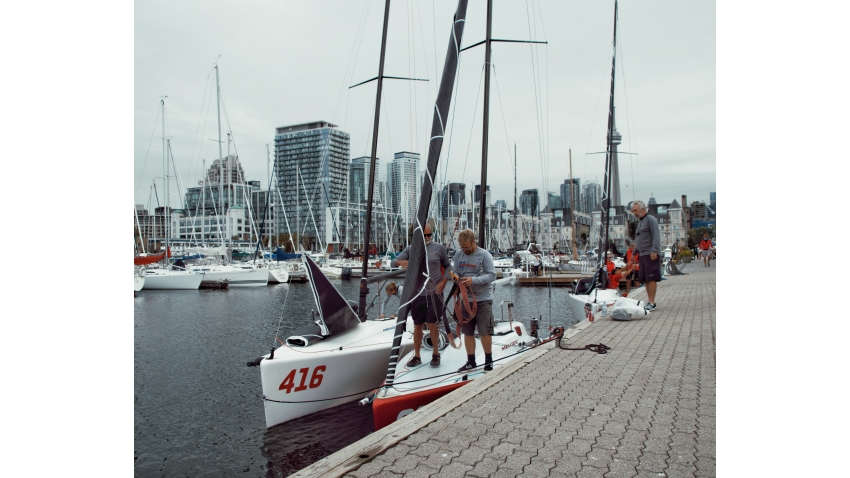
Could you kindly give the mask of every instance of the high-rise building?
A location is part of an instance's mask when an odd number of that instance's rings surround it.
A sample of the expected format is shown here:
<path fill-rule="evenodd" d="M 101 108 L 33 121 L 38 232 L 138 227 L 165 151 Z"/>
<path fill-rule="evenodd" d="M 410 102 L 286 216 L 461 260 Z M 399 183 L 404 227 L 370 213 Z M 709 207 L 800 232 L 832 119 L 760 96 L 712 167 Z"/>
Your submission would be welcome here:
<path fill-rule="evenodd" d="M 462 183 L 450 183 L 444 187 L 441 193 L 441 216 L 444 220 L 457 214 L 458 208 L 461 204 L 465 204 L 466 197 L 465 192 L 465 188 L 466 184 Z"/>
<path fill-rule="evenodd" d="M 476 203 L 480 203 L 480 184 L 476 184 L 474 187 L 474 202 Z M 491 194 L 490 186 L 488 185 L 486 188 L 486 204 L 490 204 L 490 200 Z"/>
<path fill-rule="evenodd" d="M 548 206 L 551 210 L 563 208 L 563 197 L 565 196 L 558 195 L 552 192 L 548 192 L 548 200 L 547 202 Z"/>
<path fill-rule="evenodd" d="M 537 189 L 529 189 L 523 191 L 519 199 L 520 201 L 520 209 L 522 214 L 535 217 L 539 217 L 539 197 Z"/>
<path fill-rule="evenodd" d="M 349 182 L 349 199 L 351 203 L 360 204 L 365 204 L 368 200 L 368 188 L 371 166 L 371 158 L 367 156 L 362 156 L 351 160 Z M 375 161 L 376 176 L 374 185 L 373 200 L 376 203 L 381 203 L 379 184 L 377 178 L 377 172 L 379 168 L 379 157 Z"/>
<path fill-rule="evenodd" d="M 711 211 L 709 215 L 713 218 L 716 217 L 716 192 L 710 192 L 710 201 L 709 206 L 710 204 Z"/>
<path fill-rule="evenodd" d="M 494 209 L 502 211 L 506 211 L 507 209 L 506 201 L 504 200 L 496 200 L 494 204 Z"/>
<path fill-rule="evenodd" d="M 582 211 L 581 194 L 582 196 L 581 182 L 580 178 L 572 178 L 572 196 L 570 193 L 570 179 L 565 179 L 563 184 L 560 187 L 560 192 L 562 207 L 567 208 L 571 208 L 577 211 Z"/>
<path fill-rule="evenodd" d="M 602 189 L 600 184 L 593 182 L 587 182 L 584 186 L 582 191 L 581 210 L 587 214 L 591 214 L 595 210 L 598 203 L 600 202 L 601 198 Z"/>
<path fill-rule="evenodd" d="M 419 198 L 419 154 L 410 152 L 399 152 L 394 154 L 394 160 L 387 165 L 387 182 L 389 193 L 390 209 L 397 214 L 403 222 L 409 224 L 414 222 Z"/>
<path fill-rule="evenodd" d="M 274 171 L 277 177 L 284 208 L 293 234 L 304 232 L 304 236 L 312 238 L 309 246 L 314 248 L 325 239 L 326 217 L 325 211 L 329 205 L 344 202 L 346 191 L 346 179 L 350 172 L 349 134 L 337 129 L 336 125 L 322 121 L 276 127 Z M 288 232 L 283 221 L 278 221 L 278 232 Z M 283 218 L 282 213 L 275 216 Z"/>

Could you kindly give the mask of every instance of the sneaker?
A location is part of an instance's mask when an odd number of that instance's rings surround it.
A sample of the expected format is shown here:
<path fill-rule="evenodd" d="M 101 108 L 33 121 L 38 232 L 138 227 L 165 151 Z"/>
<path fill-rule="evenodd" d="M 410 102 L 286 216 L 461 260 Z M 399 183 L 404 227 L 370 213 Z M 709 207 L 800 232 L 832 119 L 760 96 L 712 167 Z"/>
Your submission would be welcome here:
<path fill-rule="evenodd" d="M 476 368 L 476 364 L 470 364 L 468 361 L 466 364 L 458 369 L 458 372 L 467 372 L 472 370 Z"/>
<path fill-rule="evenodd" d="M 406 366 L 409 367 L 413 367 L 421 364 L 422 362 L 420 358 L 415 356 L 407 362 Z"/>
<path fill-rule="evenodd" d="M 656 308 L 656 304 L 652 303 L 647 303 L 644 308 L 646 311 L 650 312 L 655 310 Z"/>
<path fill-rule="evenodd" d="M 433 354 L 432 357 L 430 364 L 432 367 L 436 367 L 440 365 L 440 355 L 438 354 Z"/>
<path fill-rule="evenodd" d="M 493 364 L 492 362 L 488 362 L 484 364 L 483 370 L 486 372 L 492 371 L 493 369 Z"/>

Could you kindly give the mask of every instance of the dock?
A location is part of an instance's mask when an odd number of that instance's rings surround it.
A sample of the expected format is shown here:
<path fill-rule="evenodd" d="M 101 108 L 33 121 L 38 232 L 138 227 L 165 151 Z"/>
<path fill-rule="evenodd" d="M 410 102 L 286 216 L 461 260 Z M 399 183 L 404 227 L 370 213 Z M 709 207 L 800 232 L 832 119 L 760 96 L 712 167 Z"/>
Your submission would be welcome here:
<path fill-rule="evenodd" d="M 659 308 L 648 316 L 621 323 L 599 315 L 593 323 L 585 320 L 567 329 L 563 343 L 567 348 L 602 343 L 612 348 L 607 354 L 562 350 L 553 342 L 532 350 L 525 357 L 486 375 L 296 473 L 302 477 L 335 476 L 365 477 L 418 476 L 595 476 L 617 477 L 648 476 L 716 476 L 716 265 L 685 268 L 685 275 L 671 276 L 659 283 L 656 299 Z M 632 292 L 634 298 L 646 300 L 644 288 Z"/>

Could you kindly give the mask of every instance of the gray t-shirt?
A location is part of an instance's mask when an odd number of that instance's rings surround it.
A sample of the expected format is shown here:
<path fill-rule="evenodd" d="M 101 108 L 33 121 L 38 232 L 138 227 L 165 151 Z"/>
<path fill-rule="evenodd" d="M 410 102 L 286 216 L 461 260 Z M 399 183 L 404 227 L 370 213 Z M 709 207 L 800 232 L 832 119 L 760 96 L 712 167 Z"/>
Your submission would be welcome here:
<path fill-rule="evenodd" d="M 451 265 L 445 247 L 433 241 L 426 245 L 426 252 L 428 260 L 429 281 L 426 287 L 427 291 L 431 292 L 435 291 L 437 285 L 441 281 L 443 277 L 450 279 Z M 409 260 L 410 247 L 406 247 L 395 259 L 391 260 L 391 266 L 395 267 L 398 260 Z M 441 271 L 441 267 L 446 270 Z"/>
<path fill-rule="evenodd" d="M 473 282 L 471 289 L 477 301 L 492 300 L 493 297 L 491 284 L 496 278 L 495 269 L 492 257 L 488 251 L 478 246 L 475 251 L 470 255 L 466 255 L 462 250 L 458 250 L 454 256 L 454 271 L 460 278 L 469 277 L 473 277 Z"/>

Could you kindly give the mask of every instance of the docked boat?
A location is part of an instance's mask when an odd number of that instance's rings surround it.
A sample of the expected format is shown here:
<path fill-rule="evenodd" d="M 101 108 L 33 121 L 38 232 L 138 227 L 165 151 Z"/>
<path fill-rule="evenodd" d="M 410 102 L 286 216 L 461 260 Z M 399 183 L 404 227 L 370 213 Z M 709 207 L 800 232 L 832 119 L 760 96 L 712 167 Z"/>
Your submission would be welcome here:
<path fill-rule="evenodd" d="M 215 281 L 226 280 L 230 287 L 260 287 L 268 285 L 268 269 L 247 263 L 238 263 L 233 265 L 213 264 L 205 264 L 189 266 L 187 270 L 194 273 L 204 273 L 204 281 Z"/>
<path fill-rule="evenodd" d="M 148 267 L 144 271 L 145 276 L 143 290 L 165 290 L 198 289 L 204 277 L 204 273 L 199 273 Z"/>
<path fill-rule="evenodd" d="M 404 366 L 397 372 L 392 385 L 379 388 L 371 401 L 374 418 L 375 430 L 385 427 L 421 407 L 489 372 L 483 372 L 484 352 L 479 339 L 476 335 L 476 362 L 480 365 L 471 372 L 457 372 L 458 368 L 464 365 L 468 359 L 465 349 L 462 345 L 462 338 L 457 338 L 461 344 L 456 348 L 447 346 L 447 338 L 444 332 L 440 330 L 441 337 L 434 341 L 425 327 L 422 356 L 424 361 L 422 365 L 411 368 Z M 530 348 L 540 341 L 529 335 L 524 325 L 518 322 L 500 322 L 495 324 L 492 347 L 493 365 L 494 371 L 521 357 L 521 352 Z M 436 344 L 440 352 L 441 364 L 436 367 L 430 366 L 427 359 Z M 412 350 L 398 362 L 404 365 L 414 356 Z"/>
<path fill-rule="evenodd" d="M 362 398 L 364 394 L 380 385 L 384 379 L 395 327 L 395 319 L 360 321 L 355 309 L 339 292 L 306 253 L 302 259 L 310 280 L 317 311 L 311 322 L 288 337 L 271 353 L 248 364 L 260 367 L 266 426 L 270 427 L 307 414 Z M 413 334 L 407 332 L 401 348 L 405 350 Z M 407 329 L 413 331 L 412 319 L 407 319 Z"/>
<path fill-rule="evenodd" d="M 145 280 L 145 276 L 140 272 L 142 271 L 138 270 L 134 270 L 134 294 L 138 292 L 143 288 Z"/>

